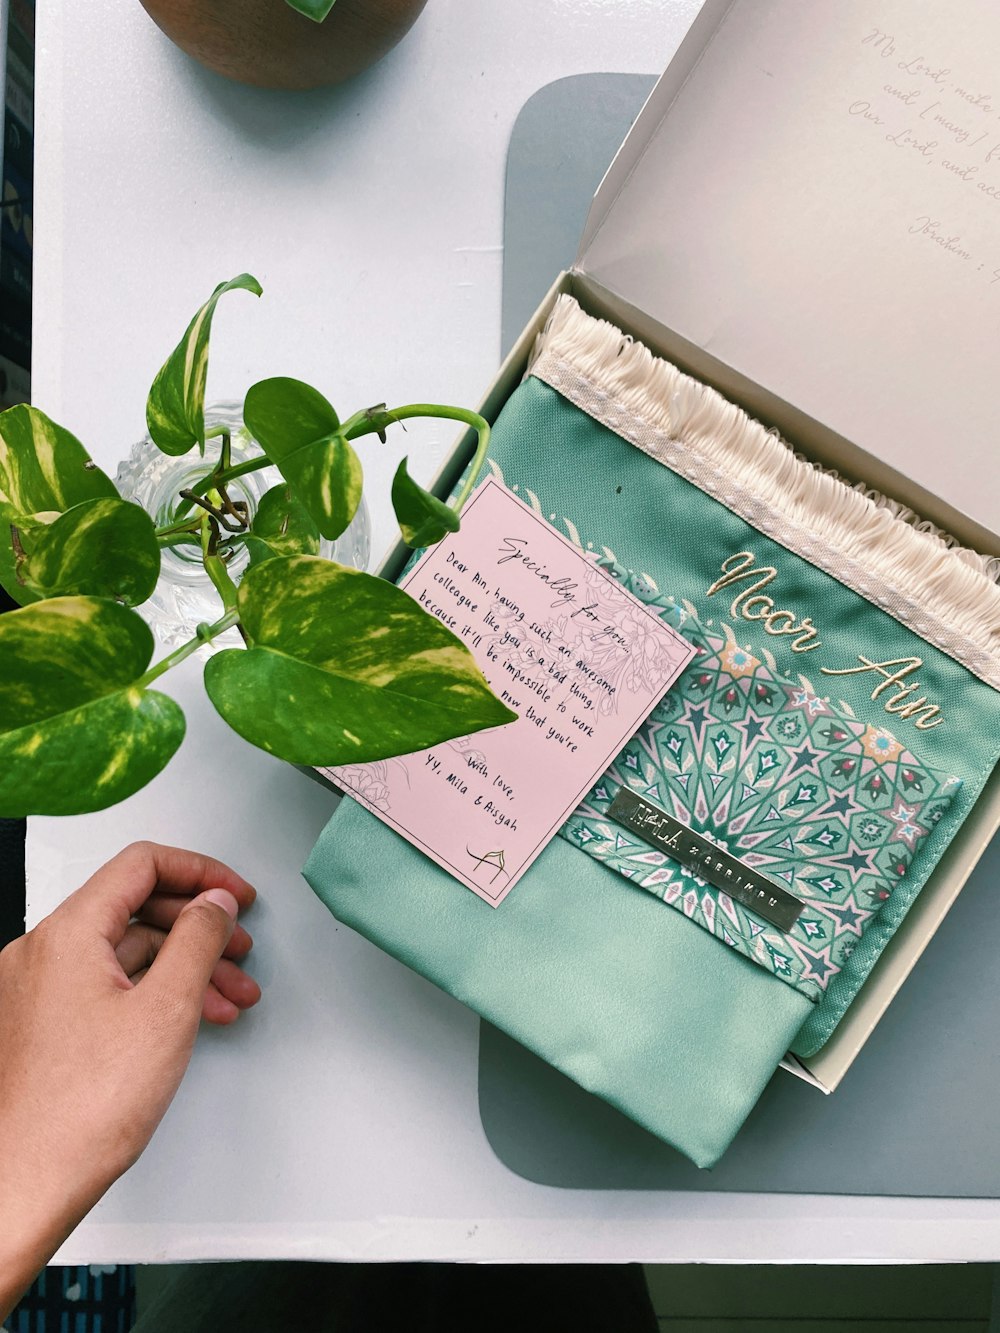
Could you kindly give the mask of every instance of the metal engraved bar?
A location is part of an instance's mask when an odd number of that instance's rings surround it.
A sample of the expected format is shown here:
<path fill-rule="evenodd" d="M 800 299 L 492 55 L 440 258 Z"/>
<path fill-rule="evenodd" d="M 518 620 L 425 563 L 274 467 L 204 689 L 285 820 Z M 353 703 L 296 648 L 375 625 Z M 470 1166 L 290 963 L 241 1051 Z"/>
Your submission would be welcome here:
<path fill-rule="evenodd" d="M 804 907 L 803 902 L 655 805 L 630 790 L 622 788 L 616 796 L 608 812 L 611 818 L 733 899 L 785 933 L 791 929 Z"/>

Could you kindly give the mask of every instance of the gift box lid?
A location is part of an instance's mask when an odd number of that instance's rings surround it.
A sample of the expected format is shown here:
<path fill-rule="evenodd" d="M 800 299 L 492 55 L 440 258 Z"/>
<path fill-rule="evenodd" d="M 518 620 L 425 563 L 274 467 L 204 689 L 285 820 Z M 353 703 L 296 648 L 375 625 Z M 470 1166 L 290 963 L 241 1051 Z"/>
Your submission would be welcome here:
<path fill-rule="evenodd" d="M 899 482 L 893 493 L 917 507 L 921 497 L 940 497 L 950 513 L 967 519 L 962 530 L 995 549 L 1000 530 L 1000 470 L 996 465 L 993 370 L 1000 334 L 1000 14 L 990 0 L 965 0 L 956 24 L 954 6 L 908 0 L 709 0 L 656 87 L 598 191 L 584 233 L 576 266 L 620 300 L 863 451 L 861 468 L 846 469 L 886 489 L 884 468 L 865 478 L 864 455 L 888 468 Z"/>

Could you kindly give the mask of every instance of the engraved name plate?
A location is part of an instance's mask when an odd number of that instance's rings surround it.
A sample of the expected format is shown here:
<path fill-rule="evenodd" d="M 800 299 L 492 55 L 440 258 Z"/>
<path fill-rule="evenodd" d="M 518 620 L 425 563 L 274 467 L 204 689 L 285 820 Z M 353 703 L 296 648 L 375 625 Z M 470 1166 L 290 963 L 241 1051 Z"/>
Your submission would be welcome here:
<path fill-rule="evenodd" d="M 608 812 L 610 817 L 739 903 L 787 934 L 804 908 L 802 901 L 674 818 L 657 806 L 624 787 L 619 791 Z"/>

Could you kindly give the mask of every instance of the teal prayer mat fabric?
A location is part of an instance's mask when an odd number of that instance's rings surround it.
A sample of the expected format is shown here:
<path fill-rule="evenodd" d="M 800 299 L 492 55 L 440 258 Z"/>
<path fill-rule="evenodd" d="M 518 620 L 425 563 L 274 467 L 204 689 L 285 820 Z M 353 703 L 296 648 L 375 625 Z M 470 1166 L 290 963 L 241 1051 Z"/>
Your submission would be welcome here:
<path fill-rule="evenodd" d="M 854 534 L 835 534 L 854 554 L 832 553 L 822 533 L 834 524 L 802 504 L 790 520 L 785 513 L 796 479 L 783 476 L 768 502 L 732 477 L 731 460 L 703 455 L 747 436 L 754 455 L 779 446 L 772 435 L 713 392 L 626 339 L 605 322 L 569 311 L 588 326 L 584 339 L 564 336 L 558 308 L 545 347 L 497 421 L 489 459 L 496 475 L 582 546 L 634 571 L 686 604 L 710 630 L 730 628 L 736 640 L 778 671 L 859 718 L 891 729 L 936 770 L 956 776 L 962 783 L 920 862 L 895 891 L 808 1017 L 790 1049 L 805 1058 L 825 1045 L 1000 761 L 1000 693 L 997 688 L 1000 635 L 1000 590 L 988 569 L 981 575 L 969 553 L 948 550 L 931 538 L 892 584 L 880 584 L 871 571 L 880 561 Z M 963 593 L 960 631 L 948 634 L 928 608 L 931 591 L 954 578 Z M 889 508 L 877 510 L 874 542 L 895 553 L 915 531 Z M 877 605 L 819 564 L 821 559 L 880 599 Z M 642 358 L 639 393 L 627 382 L 632 354 Z M 778 532 L 810 552 L 808 559 L 767 534 Z M 898 710 L 916 704 L 939 712 L 905 717 Z M 819 474 L 806 480 L 807 501 L 818 484 L 835 482 Z M 838 500 L 822 492 L 814 503 L 834 512 Z M 669 422 L 649 420 L 661 406 Z M 918 689 L 901 699 L 896 695 L 916 682 Z M 949 644 L 947 652 L 919 631 Z M 939 571 L 944 559 L 957 567 Z M 860 528 L 868 515 L 851 519 Z"/>
<path fill-rule="evenodd" d="M 810 997 L 562 837 L 553 839 L 498 910 L 493 910 L 352 800 L 343 800 L 304 868 L 307 880 L 336 916 L 467 1004 L 580 1083 L 706 1167 L 719 1159 L 788 1048 L 805 1055 L 823 1045 L 967 814 L 1000 756 L 1000 595 L 985 566 L 893 514 L 805 465 L 739 410 L 562 298 L 530 377 L 512 395 L 495 423 L 488 462 L 493 474 L 582 549 L 615 562 L 648 585 L 672 593 L 716 641 L 725 641 L 831 708 L 830 716 L 891 733 L 921 761 L 921 773 L 955 775 L 960 780 L 923 846 L 819 997 Z M 893 799 L 908 780 L 895 771 Z"/>
<path fill-rule="evenodd" d="M 818 1002 L 947 812 L 959 782 L 927 768 L 886 730 L 851 718 L 801 685 L 781 677 L 731 638 L 712 634 L 690 616 L 680 629 L 695 645 L 696 657 L 561 829 L 562 837 L 685 915 L 732 948 Z M 655 826 L 659 810 L 731 856 L 732 893 L 707 881 L 697 868 L 660 849 L 615 817 L 614 802 L 622 787 L 640 796 Z M 741 866 L 780 886 L 804 907 L 787 930 L 739 900 Z M 629 590 L 643 596 L 643 581 L 632 578 Z"/>
<path fill-rule="evenodd" d="M 338 919 L 441 987 L 550 1063 L 706 1168 L 716 1163 L 744 1121 L 812 1006 L 806 997 L 726 947 L 690 921 L 559 838 L 554 838 L 499 909 L 493 909 L 355 802 L 345 797 L 304 866 L 306 880 Z"/>

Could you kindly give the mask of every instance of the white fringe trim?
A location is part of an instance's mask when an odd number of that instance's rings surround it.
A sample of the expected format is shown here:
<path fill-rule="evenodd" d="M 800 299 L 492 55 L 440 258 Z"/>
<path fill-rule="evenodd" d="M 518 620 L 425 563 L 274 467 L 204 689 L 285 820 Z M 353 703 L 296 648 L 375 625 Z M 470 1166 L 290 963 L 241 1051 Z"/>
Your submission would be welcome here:
<path fill-rule="evenodd" d="M 995 688 L 1000 687 L 1000 562 L 963 547 L 952 537 L 896 501 L 860 484 L 849 486 L 834 471 L 823 469 L 792 451 L 781 438 L 711 389 L 659 358 L 611 324 L 585 314 L 571 295 L 560 296 L 535 346 L 530 371 L 615 432 L 718 499 L 751 524 L 867 598 Z"/>

